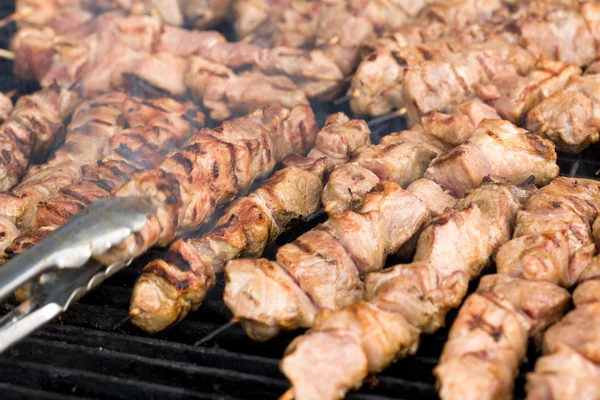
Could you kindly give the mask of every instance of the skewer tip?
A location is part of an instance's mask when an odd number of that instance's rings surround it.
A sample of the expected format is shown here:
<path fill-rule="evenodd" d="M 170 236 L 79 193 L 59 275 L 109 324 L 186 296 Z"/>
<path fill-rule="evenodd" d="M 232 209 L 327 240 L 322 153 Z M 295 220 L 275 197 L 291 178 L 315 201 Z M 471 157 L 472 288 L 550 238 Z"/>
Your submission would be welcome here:
<path fill-rule="evenodd" d="M 4 27 L 12 22 L 16 22 L 27 17 L 28 16 L 33 13 L 34 9 L 35 8 L 29 7 L 25 7 L 20 10 L 15 12 L 4 18 L 0 20 L 0 28 Z"/>
<path fill-rule="evenodd" d="M 217 336 L 221 333 L 232 327 L 238 323 L 240 319 L 234 318 L 233 317 L 230 321 L 217 328 L 205 336 L 194 343 L 194 346 L 199 346 L 204 343 L 205 343 L 210 340 Z"/>
<path fill-rule="evenodd" d="M 4 49 L 0 49 L 0 58 L 3 58 L 9 60 L 14 60 L 15 58 L 15 53 L 9 50 Z"/>
<path fill-rule="evenodd" d="M 280 400 L 293 400 L 295 396 L 294 395 L 293 388 L 289 388 L 279 399 Z"/>

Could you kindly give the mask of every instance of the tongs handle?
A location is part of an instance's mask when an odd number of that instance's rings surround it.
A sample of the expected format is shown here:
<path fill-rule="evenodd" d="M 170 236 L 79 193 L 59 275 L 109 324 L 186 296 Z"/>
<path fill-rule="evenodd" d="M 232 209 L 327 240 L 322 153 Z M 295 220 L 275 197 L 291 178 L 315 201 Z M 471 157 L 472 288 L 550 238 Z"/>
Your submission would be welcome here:
<path fill-rule="evenodd" d="M 82 266 L 92 257 L 103 253 L 113 246 L 119 244 L 133 232 L 140 231 L 146 222 L 148 216 L 154 212 L 154 208 L 150 201 L 144 198 L 134 197 L 121 198 L 117 197 L 109 197 L 96 202 L 74 217 L 66 224 L 52 232 L 33 249 L 28 251 L 5 264 L 0 270 L 0 300 L 4 299 L 25 283 L 44 272 L 53 268 L 77 268 Z"/>

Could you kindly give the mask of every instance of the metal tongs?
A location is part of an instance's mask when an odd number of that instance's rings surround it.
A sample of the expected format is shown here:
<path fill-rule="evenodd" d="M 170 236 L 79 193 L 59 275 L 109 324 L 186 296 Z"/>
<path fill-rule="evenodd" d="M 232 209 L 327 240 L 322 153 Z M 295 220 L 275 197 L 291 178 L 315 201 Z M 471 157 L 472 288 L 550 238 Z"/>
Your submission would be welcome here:
<path fill-rule="evenodd" d="M 131 263 L 132 259 L 125 261 L 119 261 L 107 266 L 94 259 L 114 246 L 121 244 L 131 233 L 139 232 L 146 222 L 147 217 L 155 213 L 155 208 L 148 199 L 137 197 L 124 198 L 110 197 L 100 200 L 72 218 L 69 222 L 52 232 L 35 247 L 10 261 L 0 268 L 0 300 L 3 300 L 24 284 L 30 284 L 29 298 L 6 315 L 0 319 L 0 353 L 27 336 L 66 310 L 72 302 L 77 300 L 115 273 Z"/>

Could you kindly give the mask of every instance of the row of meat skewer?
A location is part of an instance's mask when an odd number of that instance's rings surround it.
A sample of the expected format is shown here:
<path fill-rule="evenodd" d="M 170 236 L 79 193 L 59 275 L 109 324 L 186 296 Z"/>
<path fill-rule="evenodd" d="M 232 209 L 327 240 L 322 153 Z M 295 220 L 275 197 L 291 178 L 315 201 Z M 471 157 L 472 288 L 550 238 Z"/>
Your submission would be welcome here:
<path fill-rule="evenodd" d="M 370 45 L 386 44 L 360 65 L 351 85 L 353 108 L 364 93 L 355 94 L 364 69 L 390 55 L 402 70 L 385 96 L 396 99 L 391 108 L 407 107 L 410 129 L 385 136 L 378 144 L 371 144 L 368 125 L 340 114 L 332 115 L 319 132 L 307 100 L 348 74 L 322 50 L 264 49 L 248 43 L 229 43 L 217 34 L 164 27 L 151 16 L 124 16 L 117 11 L 58 34 L 25 27 L 14 40 L 17 68 L 41 81 L 44 89 L 17 102 L 0 129 L 2 151 L 2 235 L 6 258 L 23 252 L 90 203 L 106 195 L 151 197 L 158 210 L 141 231 L 100 258 L 104 263 L 139 255 L 154 245 L 165 246 L 182 233 L 194 231 L 216 211 L 282 163 L 286 166 L 256 190 L 233 203 L 205 236 L 173 241 L 165 258 L 149 262 L 135 288 L 130 309 L 135 325 L 152 332 L 170 327 L 199 307 L 220 271 L 225 271 L 225 302 L 251 338 L 264 341 L 287 329 L 312 328 L 291 344 L 280 366 L 293 385 L 289 394 L 299 399 L 340 398 L 398 358 L 416 352 L 420 333 L 431 333 L 443 326 L 447 312 L 463 303 L 469 282 L 494 258 L 499 273 L 484 277 L 462 306 L 436 371 L 441 398 L 511 398 L 514 378 L 530 338 L 541 340 L 544 330 L 564 316 L 570 297 L 565 288 L 580 284 L 573 297 L 577 308 L 547 332 L 543 340 L 545 356 L 540 359 L 528 385 L 529 398 L 583 398 L 597 393 L 593 345 L 598 261 L 593 257 L 600 238 L 600 184 L 592 180 L 558 178 L 555 148 L 576 152 L 599 140 L 595 114 L 598 65 L 593 63 L 598 35 L 595 3 L 557 5 L 533 1 L 505 15 L 510 4 L 490 2 L 489 25 L 434 35 L 435 40 L 390 50 L 400 42 L 402 26 L 388 32 L 397 35 Z M 248 75 L 249 87 L 262 79 L 286 79 L 302 101 L 264 100 L 279 105 L 248 111 L 261 101 L 221 99 L 231 110 L 220 114 L 208 107 L 215 119 L 246 113 L 213 129 L 203 128 L 205 116 L 190 103 L 171 99 L 144 100 L 111 90 L 125 88 L 133 75 L 173 95 L 181 96 L 189 89 L 199 98 L 205 98 L 216 75 L 235 85 Z M 319 210 L 322 201 L 329 220 L 280 248 L 274 261 L 256 258 L 280 233 Z M 91 78 L 107 67 L 90 51 L 110 44 L 133 51 L 102 76 L 110 77 L 99 85 Z M 413 262 L 383 269 L 388 254 L 413 255 Z M 541 42 L 525 32 L 553 32 L 553 39 Z M 44 165 L 28 166 L 43 160 L 63 137 L 65 142 Z M 159 65 L 173 73 L 168 80 L 158 78 Z M 337 72 L 323 80 L 319 64 Z M 87 43 L 72 39 L 88 29 Z M 419 60 L 397 57 L 403 51 Z M 253 72 L 237 72 L 240 67 L 256 68 Z M 192 80 L 205 80 L 191 90 Z M 432 11 L 415 18 L 431 19 Z M 565 35 L 569 23 L 575 35 Z M 576 38 L 584 44 L 570 48 Z"/>

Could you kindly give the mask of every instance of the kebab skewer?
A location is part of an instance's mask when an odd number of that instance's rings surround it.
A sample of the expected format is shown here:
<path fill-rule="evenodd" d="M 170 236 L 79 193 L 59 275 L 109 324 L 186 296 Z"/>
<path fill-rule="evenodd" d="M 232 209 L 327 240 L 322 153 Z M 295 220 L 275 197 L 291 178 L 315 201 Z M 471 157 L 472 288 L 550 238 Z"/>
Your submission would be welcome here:
<path fill-rule="evenodd" d="M 54 196 L 37 207 L 31 220 L 30 228 L 15 238 L 5 250 L 5 258 L 10 259 L 30 248 L 55 229 L 65 223 L 73 216 L 94 202 L 109 195 L 130 180 L 133 175 L 155 167 L 162 162 L 169 151 L 185 142 L 204 122 L 204 116 L 190 104 L 183 104 L 168 98 L 146 101 L 136 98 L 129 98 L 122 104 L 126 120 L 131 127 L 110 138 L 111 153 L 98 162 L 81 167 L 81 177 L 73 183 L 63 187 Z M 17 301 L 24 301 L 28 296 L 29 286 L 25 285 L 16 292 Z"/>
<path fill-rule="evenodd" d="M 196 309 L 215 280 L 211 278 L 230 259 L 237 258 L 246 247 L 262 249 L 269 237 L 255 232 L 264 230 L 263 225 L 272 219 L 264 219 L 262 225 L 251 218 L 236 218 L 240 223 L 231 223 L 232 215 L 243 215 L 239 208 L 255 204 L 258 200 L 252 195 L 247 199 L 243 199 L 222 217 L 213 231 L 199 239 L 177 240 L 164 261 L 155 261 L 146 267 L 146 272 L 135 287 L 131 307 L 134 323 L 143 329 L 153 332 L 166 328 L 185 316 L 189 309 Z M 343 164 L 367 139 L 368 131 L 364 122 L 341 120 L 334 114 L 332 121 L 317 135 L 316 148 L 311 151 L 309 158 L 326 157 L 338 164 L 336 176 L 332 175 L 328 187 L 334 181 L 342 194 L 352 193 L 353 197 L 360 196 L 361 205 L 364 197 L 379 181 L 376 175 L 356 164 Z M 473 131 L 483 117 L 499 118 L 491 107 L 477 101 L 457 107 L 457 112 L 452 115 L 440 115 L 431 112 L 424 121 L 425 130 L 439 130 L 438 135 L 453 129 L 465 131 L 470 125 Z M 412 181 L 412 165 L 427 164 L 436 153 L 408 139 L 407 144 L 396 143 L 394 151 L 396 157 L 402 161 L 402 154 L 410 154 L 414 149 L 415 153 L 403 167 L 406 171 L 406 182 Z M 274 204 L 276 213 L 271 212 L 276 223 L 281 209 L 292 208 L 297 200 L 289 186 L 267 184 L 270 190 L 262 192 L 261 197 L 271 198 L 275 189 L 290 190 L 290 194 L 275 202 L 266 202 L 267 206 Z M 440 190 L 432 183 L 420 185 L 423 190 Z M 336 199 L 333 192 L 323 198 L 325 205 L 329 204 L 326 199 Z M 258 252 L 252 251 L 245 256 L 260 256 Z M 416 167 L 418 176 L 422 174 L 424 167 Z M 341 173 L 349 177 L 340 181 Z M 440 212 L 446 207 L 442 204 L 438 206 Z M 240 237 L 246 237 L 246 241 L 240 242 Z M 258 209 L 264 208 L 262 200 Z M 416 162 L 415 158 L 425 158 Z M 257 214 L 253 211 L 249 216 Z"/>
<path fill-rule="evenodd" d="M 57 37 L 38 30 L 23 29 L 13 38 L 12 45 L 16 52 L 15 71 L 23 77 L 35 78 L 44 86 L 55 80 L 62 84 L 67 84 L 75 79 L 80 79 L 86 92 L 106 91 L 127 86 L 127 77 L 136 76 L 173 95 L 184 95 L 188 88 L 208 106 L 214 108 L 216 118 L 227 118 L 233 109 L 244 112 L 252 105 L 256 106 L 270 102 L 284 106 L 307 104 L 306 94 L 313 96 L 338 86 L 343 77 L 337 67 L 317 51 L 309 52 L 290 48 L 263 49 L 251 44 L 226 42 L 222 35 L 215 32 L 200 32 L 160 26 L 154 19 L 147 17 L 123 17 L 116 14 L 106 14 L 96 19 L 89 29 L 93 32 L 82 39 L 77 35 Z M 236 69 L 245 66 L 255 66 L 261 71 L 236 73 L 231 68 Z M 253 81 L 261 84 L 255 88 L 250 85 Z"/>
<path fill-rule="evenodd" d="M 497 274 L 484 277 L 477 291 L 467 299 L 452 327 L 439 364 L 434 371 L 437 378 L 440 395 L 443 399 L 488 398 L 511 398 L 515 377 L 520 363 L 524 360 L 529 338 L 539 339 L 543 331 L 562 316 L 567 308 L 570 295 L 565 289 L 576 283 L 596 252 L 592 234 L 591 225 L 600 213 L 600 182 L 591 180 L 560 177 L 556 179 L 531 197 L 523 210 L 518 213 L 513 238 L 500 248 L 496 257 Z"/>
<path fill-rule="evenodd" d="M 129 14 L 138 15 L 156 14 L 164 24 L 179 26 L 188 23 L 198 29 L 205 29 L 215 27 L 225 19 L 230 9 L 231 0 L 94 0 L 16 0 L 16 13 L 9 19 L 16 22 L 22 27 L 32 27 L 43 28 L 53 21 L 62 16 L 67 15 L 72 11 L 78 12 L 87 11 L 90 15 L 117 9 Z"/>
<path fill-rule="evenodd" d="M 324 179 L 331 165 L 345 162 L 355 149 L 369 142 L 369 129 L 364 121 L 350 120 L 342 113 L 329 116 L 323 129 L 317 134 L 315 148 L 305 157 L 293 156 L 285 161 L 287 167 L 279 171 L 250 195 L 239 199 L 230 207 L 211 230 L 199 238 L 179 239 L 172 244 L 165 258 L 152 261 L 144 268 L 144 272 L 134 287 L 130 309 L 133 323 L 146 331 L 155 332 L 167 328 L 185 317 L 188 312 L 198 308 L 215 282 L 215 272 L 221 272 L 226 261 L 242 256 L 257 257 L 261 255 L 265 247 L 297 221 L 308 217 L 319 209 Z"/>
<path fill-rule="evenodd" d="M 538 184 L 546 183 L 558 174 L 555 152 L 551 143 L 516 127 L 509 122 L 497 120 L 483 120 L 463 149 L 449 151 L 452 156 L 439 156 L 425 174 L 430 180 L 427 190 L 420 192 L 424 186 L 418 186 L 413 193 L 400 188 L 397 183 L 402 176 L 396 168 L 398 161 L 392 150 L 399 144 L 407 141 L 407 137 L 421 137 L 425 144 L 431 148 L 435 140 L 425 134 L 417 127 L 410 131 L 385 137 L 379 145 L 370 147 L 388 155 L 373 158 L 372 165 L 380 167 L 371 169 L 383 179 L 379 186 L 367 195 L 359 210 L 330 215 L 328 222 L 301 236 L 294 242 L 279 249 L 276 263 L 265 260 L 232 260 L 225 266 L 226 282 L 224 299 L 234 316 L 240 320 L 246 332 L 255 340 L 266 340 L 281 331 L 311 326 L 319 309 L 337 309 L 356 302 L 363 296 L 359 277 L 383 268 L 386 256 L 396 252 L 410 239 L 429 218 L 435 207 L 427 206 L 446 196 L 435 182 L 450 182 L 452 177 L 460 177 L 467 166 L 474 170 L 483 169 L 485 173 L 470 174 L 471 181 L 461 182 L 466 190 L 477 186 L 486 174 L 499 173 L 519 183 L 533 173 Z M 333 282 L 320 278 L 324 273 L 314 266 L 320 254 L 338 255 L 329 269 L 336 268 L 328 276 Z M 464 162 L 470 157 L 470 148 L 477 149 L 484 143 L 485 163 Z M 413 174 L 413 165 L 406 165 L 409 176 Z M 344 298 L 342 303 L 331 302 L 335 298 Z M 395 154 L 401 159 L 407 155 L 401 152 Z M 354 290 L 347 296 L 347 284 Z M 414 144 L 412 149 L 404 148 L 410 154 L 414 154 Z M 426 200 L 425 196 L 434 194 L 434 199 Z M 321 250 L 327 242 L 328 252 Z M 291 281 L 286 275 L 294 277 Z M 430 189 L 437 186 L 437 191 Z"/>
<path fill-rule="evenodd" d="M 573 294 L 574 309 L 544 333 L 543 343 L 544 355 L 537 360 L 534 372 L 527 376 L 527 400 L 533 400 L 547 398 L 555 399 L 586 398 L 592 399 L 596 397 L 600 389 L 597 378 L 598 364 L 598 357 L 595 351 L 598 341 L 598 279 L 600 268 L 600 256 L 596 256 L 583 272 L 579 278 L 578 286 Z"/>
<path fill-rule="evenodd" d="M 53 84 L 46 88 L 31 95 L 21 97 L 17 102 L 5 121 L 0 127 L 0 186 L 0 190 L 9 190 L 18 183 L 23 176 L 30 163 L 38 163 L 43 161 L 57 142 L 61 140 L 64 134 L 64 124 L 81 101 L 81 97 L 78 87 L 63 88 Z"/>
<path fill-rule="evenodd" d="M 341 399 L 348 390 L 359 387 L 368 374 L 378 373 L 398 358 L 416 352 L 420 332 L 431 333 L 443 326 L 446 312 L 459 305 L 466 292 L 468 281 L 478 275 L 496 248 L 509 238 L 516 211 L 534 188 L 519 188 L 500 178 L 486 178 L 481 186 L 433 221 L 425 228 L 419 239 L 415 256 L 412 264 L 398 265 L 382 272 L 369 274 L 366 278 L 367 300 L 338 311 L 326 311 L 319 314 L 312 329 L 294 340 L 288 348 L 280 366 L 293 385 L 285 398 L 308 399 Z"/>
<path fill-rule="evenodd" d="M 473 84 L 482 84 L 498 75 L 491 75 L 484 70 L 493 63 L 494 57 L 476 57 L 477 51 L 483 46 L 493 50 L 494 46 L 490 47 L 484 44 L 502 41 L 523 48 L 514 51 L 528 53 L 532 63 L 537 57 L 583 66 L 588 64 L 595 58 L 597 34 L 595 15 L 599 12 L 598 5 L 590 2 L 579 5 L 573 4 L 569 7 L 551 3 L 532 3 L 525 6 L 525 11 L 500 24 L 500 28 L 508 24 L 511 30 L 501 29 L 500 37 L 489 36 L 489 26 L 477 35 L 463 34 L 449 41 L 445 40 L 423 47 L 403 48 L 395 59 L 392 52 L 375 53 L 372 57 L 365 60 L 355 76 L 351 94 L 356 93 L 352 103 L 353 111 L 359 115 L 374 113 L 384 113 L 395 107 L 408 107 L 410 116 L 416 121 L 417 114 L 434 109 L 443 110 L 450 100 L 460 102 L 474 94 Z M 382 68 L 395 71 L 396 79 L 382 81 Z M 443 86 L 433 80 L 440 75 L 457 81 Z M 526 74 L 533 67 L 526 68 L 515 68 L 520 75 Z M 384 101 L 383 105 L 377 108 L 370 107 L 379 103 L 373 99 L 380 99 Z M 485 43 L 471 43 L 485 38 Z M 434 58 L 422 62 L 423 57 Z M 408 62 L 408 68 L 403 64 Z"/>
<path fill-rule="evenodd" d="M 2 241 L 2 251 L 12 241 L 19 230 L 27 230 L 36 226 L 35 218 L 39 204 L 53 197 L 64 187 L 78 182 L 82 175 L 82 166 L 95 164 L 106 155 L 114 151 L 128 151 L 128 142 L 121 136 L 115 137 L 123 131 L 126 123 L 131 122 L 142 127 L 148 121 L 155 121 L 159 125 L 165 118 L 174 119 L 173 115 L 180 115 L 191 110 L 189 105 L 184 106 L 170 99 L 144 103 L 141 99 L 132 99 L 120 92 L 113 92 L 95 98 L 84 103 L 76 109 L 72 120 L 68 127 L 65 142 L 46 163 L 29 169 L 23 181 L 9 192 L 0 193 L 1 204 L 0 213 L 2 217 L 0 228 L 5 234 Z M 183 128 L 169 140 L 176 143 L 184 138 L 187 132 Z M 133 145 L 140 136 L 129 132 L 130 141 Z M 141 115 L 133 115 L 133 111 Z M 202 121 L 201 114 L 198 121 Z"/>

